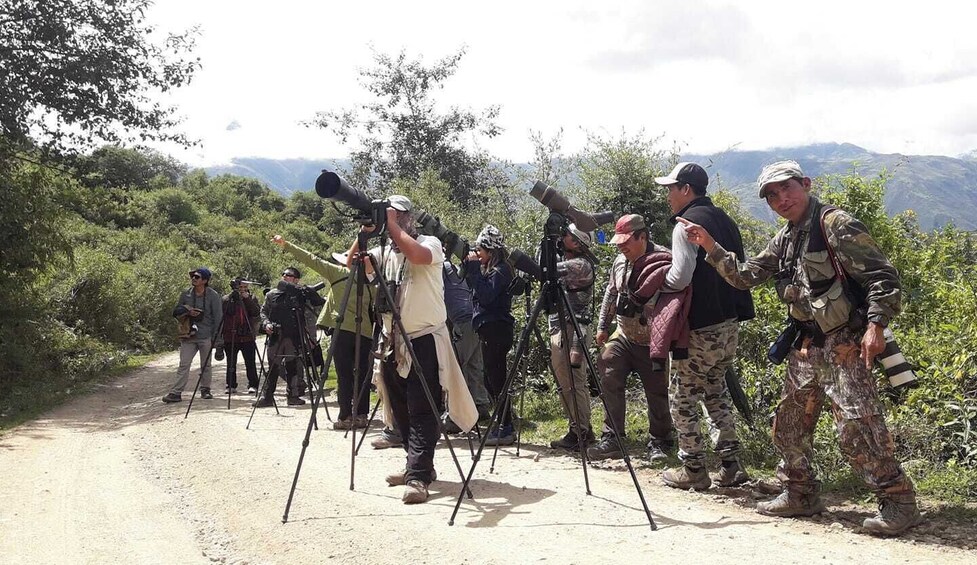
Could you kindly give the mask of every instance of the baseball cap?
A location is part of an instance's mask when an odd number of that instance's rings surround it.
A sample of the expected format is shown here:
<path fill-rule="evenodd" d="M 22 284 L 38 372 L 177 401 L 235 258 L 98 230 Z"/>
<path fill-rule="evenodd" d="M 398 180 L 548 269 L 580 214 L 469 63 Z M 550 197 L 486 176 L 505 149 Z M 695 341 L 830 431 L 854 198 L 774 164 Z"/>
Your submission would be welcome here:
<path fill-rule="evenodd" d="M 196 269 L 189 271 L 188 275 L 192 275 L 195 273 L 199 275 L 202 279 L 206 280 L 210 280 L 212 277 L 212 273 L 207 267 L 201 267 Z"/>
<path fill-rule="evenodd" d="M 764 187 L 768 184 L 780 182 L 793 178 L 805 178 L 806 176 L 797 162 L 792 160 L 784 160 L 764 166 L 757 180 L 758 194 L 760 198 L 764 198 Z"/>
<path fill-rule="evenodd" d="M 708 175 L 704 169 L 697 164 L 689 162 L 679 162 L 673 169 L 668 176 L 655 178 L 656 183 L 663 186 L 671 185 L 676 183 L 692 185 L 704 189 L 707 187 L 709 182 Z"/>
<path fill-rule="evenodd" d="M 401 195 L 391 195 L 388 199 L 391 208 L 400 211 L 407 212 L 411 211 L 412 207 L 411 201 L 405 196 Z"/>
<path fill-rule="evenodd" d="M 643 216 L 636 214 L 629 214 L 621 217 L 615 224 L 615 234 L 611 239 L 611 244 L 617 244 L 624 243 L 630 240 L 634 232 L 642 229 L 646 229 L 646 225 Z"/>

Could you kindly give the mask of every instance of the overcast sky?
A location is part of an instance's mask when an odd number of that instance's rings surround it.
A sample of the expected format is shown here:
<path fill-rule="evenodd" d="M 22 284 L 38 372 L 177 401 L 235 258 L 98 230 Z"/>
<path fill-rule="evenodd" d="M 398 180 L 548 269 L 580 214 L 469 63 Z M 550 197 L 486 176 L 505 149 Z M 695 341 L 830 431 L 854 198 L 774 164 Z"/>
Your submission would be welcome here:
<path fill-rule="evenodd" d="M 477 108 L 499 104 L 504 134 L 483 144 L 495 156 L 523 162 L 531 159 L 530 129 L 549 137 L 563 127 L 566 153 L 582 148 L 586 131 L 612 136 L 640 131 L 678 143 L 684 152 L 715 152 L 731 148 L 756 149 L 829 141 L 850 142 L 883 153 L 957 155 L 977 148 L 977 34 L 973 25 L 975 8 L 959 2 L 808 2 L 766 1 L 732 2 L 697 0 L 668 2 L 520 1 L 289 1 L 159 0 L 149 17 L 162 31 L 201 26 L 196 54 L 203 65 L 192 84 L 171 97 L 185 120 L 184 130 L 204 145 L 189 152 L 172 154 L 197 166 L 225 162 L 234 157 L 343 157 L 350 151 L 327 132 L 298 125 L 319 111 L 352 107 L 369 99 L 356 70 L 371 65 L 371 49 L 394 54 L 402 49 L 431 63 L 465 46 L 467 54 L 439 97 L 444 103 Z"/>

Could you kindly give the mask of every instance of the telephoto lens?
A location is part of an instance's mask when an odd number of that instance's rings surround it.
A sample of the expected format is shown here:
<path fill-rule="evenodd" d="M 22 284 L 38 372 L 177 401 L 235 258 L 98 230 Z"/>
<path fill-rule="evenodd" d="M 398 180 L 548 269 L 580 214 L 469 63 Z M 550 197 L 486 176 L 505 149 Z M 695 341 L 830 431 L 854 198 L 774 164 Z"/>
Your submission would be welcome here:
<path fill-rule="evenodd" d="M 889 328 L 885 328 L 883 332 L 886 342 L 885 348 L 882 353 L 876 357 L 876 361 L 882 365 L 885 374 L 891 385 L 896 388 L 911 386 L 918 379 L 911 366 L 902 353 L 900 348 L 895 339 L 893 334 Z"/>

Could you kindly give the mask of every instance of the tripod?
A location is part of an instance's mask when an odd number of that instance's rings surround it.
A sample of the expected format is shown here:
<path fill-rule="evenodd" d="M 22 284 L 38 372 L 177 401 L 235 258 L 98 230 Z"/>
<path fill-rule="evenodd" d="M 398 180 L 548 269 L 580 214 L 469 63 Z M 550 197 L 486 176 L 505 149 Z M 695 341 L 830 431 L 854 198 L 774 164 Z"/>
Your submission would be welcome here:
<path fill-rule="evenodd" d="M 211 338 L 207 353 L 200 367 L 200 372 L 197 380 L 185 414 L 185 419 L 187 419 L 198 390 L 205 371 L 211 368 L 211 359 L 215 342 L 218 336 L 220 336 L 223 328 L 223 315 L 219 324 L 213 338 Z"/>
<path fill-rule="evenodd" d="M 503 390 L 511 391 L 504 405 L 509 401 L 514 380 L 529 343 L 531 333 L 534 329 L 540 313 L 545 308 L 550 312 L 557 311 L 566 367 L 570 367 L 570 337 L 567 333 L 568 325 L 572 325 L 572 329 L 577 339 L 583 343 L 585 335 L 572 311 L 567 292 L 560 280 L 557 268 L 557 245 L 569 222 L 563 215 L 555 212 L 550 214 L 544 227 L 544 236 L 540 244 L 543 279 L 539 294 L 519 338 L 515 358 L 508 372 Z M 652 531 L 657 529 L 639 483 L 626 448 L 623 443 L 621 430 L 612 429 L 619 448 L 624 455 L 623 460 L 629 472 Z M 485 446 L 489 434 L 485 434 L 481 441 L 463 485 L 448 523 L 453 525 L 463 499 Z M 585 434 L 578 433 L 578 448 L 580 453 L 586 493 L 591 495 L 585 446 Z M 502 411 L 505 407 L 500 405 L 495 408 L 488 430 L 497 429 L 501 424 Z M 579 415 L 574 379 L 570 377 L 572 412 Z M 598 374 L 589 349 L 584 349 L 583 353 L 589 370 L 593 375 Z M 607 406 L 603 393 L 598 384 L 599 396 L 607 412 Z M 577 422 L 578 428 L 585 429 L 587 422 Z"/>
<path fill-rule="evenodd" d="M 264 379 L 268 378 L 268 373 L 270 373 L 270 369 L 266 373 L 264 360 L 267 356 L 268 343 L 269 339 L 265 336 L 263 348 L 263 352 L 258 354 L 260 363 L 260 368 L 258 386 L 255 396 L 255 402 L 260 397 L 264 380 Z M 252 406 L 252 410 L 245 428 L 249 429 L 252 420 L 257 406 Z M 277 405 L 272 397 L 272 406 L 275 408 L 276 414 L 281 415 Z M 278 379 L 277 374 L 274 378 Z"/>
<path fill-rule="evenodd" d="M 367 250 L 367 243 L 373 234 L 360 230 L 357 237 L 358 251 L 354 257 L 350 276 L 347 280 L 338 312 L 337 327 L 339 327 L 345 312 L 354 282 L 357 288 L 356 318 L 358 325 L 362 315 L 361 297 L 366 278 L 366 262 L 370 264 L 381 296 L 385 304 L 389 306 L 392 319 L 390 333 L 402 340 L 412 363 L 412 371 L 417 371 L 417 376 L 433 414 L 439 414 L 438 405 L 423 375 L 423 369 L 401 319 L 399 307 L 385 277 L 376 260 Z M 322 401 L 324 389 L 321 385 L 313 402 L 309 425 L 307 427 L 282 519 L 283 524 L 287 522 L 290 509 L 306 452 L 308 448 L 318 406 Z M 450 439 L 439 418 L 437 418 L 439 435 L 443 437 L 460 476 L 465 477 L 456 455 Z M 350 490 L 354 488 L 353 474 L 356 451 L 355 432 L 354 430 L 351 460 L 351 473 Z M 325 368 L 329 367 L 334 354 L 335 340 L 332 340 L 326 357 Z M 357 331 L 356 349 L 359 347 L 360 337 Z M 406 435 L 409 430 L 401 430 L 401 435 Z"/>

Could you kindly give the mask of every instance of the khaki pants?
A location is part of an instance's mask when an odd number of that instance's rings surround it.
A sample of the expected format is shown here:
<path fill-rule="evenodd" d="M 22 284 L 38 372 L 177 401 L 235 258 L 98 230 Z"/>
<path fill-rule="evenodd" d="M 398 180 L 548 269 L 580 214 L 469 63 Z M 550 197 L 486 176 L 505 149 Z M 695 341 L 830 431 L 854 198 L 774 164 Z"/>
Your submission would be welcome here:
<path fill-rule="evenodd" d="M 591 429 L 591 408 L 589 391 L 587 381 L 587 365 L 585 361 L 579 368 L 571 368 L 568 361 L 568 354 L 566 346 L 573 341 L 573 327 L 570 323 L 566 328 L 567 344 L 561 343 L 561 333 L 551 334 L 551 358 L 552 366 L 559 388 L 560 398 L 570 423 L 570 429 L 586 435 Z M 590 342 L 590 337 L 589 325 L 580 325 L 584 335 L 579 347 L 583 349 L 589 348 Z"/>

